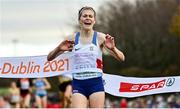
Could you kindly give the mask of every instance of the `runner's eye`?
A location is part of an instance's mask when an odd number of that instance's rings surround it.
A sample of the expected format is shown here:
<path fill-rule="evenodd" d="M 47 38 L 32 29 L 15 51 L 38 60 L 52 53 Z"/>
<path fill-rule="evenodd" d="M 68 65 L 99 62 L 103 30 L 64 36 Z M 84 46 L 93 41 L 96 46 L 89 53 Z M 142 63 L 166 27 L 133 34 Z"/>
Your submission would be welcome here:
<path fill-rule="evenodd" d="M 89 18 L 93 18 L 93 15 L 89 15 Z"/>
<path fill-rule="evenodd" d="M 89 15 L 85 14 L 83 16 L 85 19 L 86 17 L 93 18 L 93 15 Z"/>
<path fill-rule="evenodd" d="M 82 16 L 85 18 L 88 16 L 86 14 Z"/>

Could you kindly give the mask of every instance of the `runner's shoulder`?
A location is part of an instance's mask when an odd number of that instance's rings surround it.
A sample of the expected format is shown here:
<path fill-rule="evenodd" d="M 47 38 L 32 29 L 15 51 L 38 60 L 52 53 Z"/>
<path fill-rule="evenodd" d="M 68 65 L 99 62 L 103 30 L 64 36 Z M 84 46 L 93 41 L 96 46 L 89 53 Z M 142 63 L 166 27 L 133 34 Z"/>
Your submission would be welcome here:
<path fill-rule="evenodd" d="M 105 37 L 106 35 L 104 33 L 100 32 L 96 33 L 98 34 L 98 40 L 100 45 L 105 41 Z"/>

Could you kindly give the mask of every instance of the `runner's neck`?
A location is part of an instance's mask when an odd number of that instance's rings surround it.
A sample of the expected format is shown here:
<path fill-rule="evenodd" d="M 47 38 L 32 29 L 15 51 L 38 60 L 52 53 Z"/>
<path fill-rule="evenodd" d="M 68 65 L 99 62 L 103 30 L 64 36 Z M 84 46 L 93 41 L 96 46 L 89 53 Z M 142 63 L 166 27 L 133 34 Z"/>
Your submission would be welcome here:
<path fill-rule="evenodd" d="M 93 30 L 87 30 L 89 31 L 85 30 L 81 30 L 80 33 L 81 37 L 92 37 L 92 36 L 94 32 Z"/>

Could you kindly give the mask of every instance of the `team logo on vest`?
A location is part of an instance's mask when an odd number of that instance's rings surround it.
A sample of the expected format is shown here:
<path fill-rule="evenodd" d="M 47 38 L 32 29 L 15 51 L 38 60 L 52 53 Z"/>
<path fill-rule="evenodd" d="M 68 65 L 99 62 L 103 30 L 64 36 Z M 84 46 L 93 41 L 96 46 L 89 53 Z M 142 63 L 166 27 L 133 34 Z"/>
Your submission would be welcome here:
<path fill-rule="evenodd" d="M 166 81 L 166 86 L 168 86 L 168 87 L 173 85 L 175 81 L 175 78 L 168 78 L 167 83 Z"/>
<path fill-rule="evenodd" d="M 94 47 L 93 49 L 93 46 L 90 46 L 90 51 L 93 51 Z"/>
<path fill-rule="evenodd" d="M 75 48 L 75 51 L 77 51 L 81 49 L 82 48 Z"/>

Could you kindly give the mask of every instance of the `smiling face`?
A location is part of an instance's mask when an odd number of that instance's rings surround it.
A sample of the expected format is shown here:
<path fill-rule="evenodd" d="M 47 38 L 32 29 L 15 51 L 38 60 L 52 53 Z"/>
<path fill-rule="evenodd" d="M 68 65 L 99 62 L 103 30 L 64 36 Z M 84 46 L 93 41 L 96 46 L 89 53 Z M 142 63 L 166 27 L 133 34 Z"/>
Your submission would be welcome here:
<path fill-rule="evenodd" d="M 81 28 L 82 29 L 86 30 L 90 30 L 94 28 L 93 27 L 95 23 L 95 12 L 93 10 L 89 9 L 86 9 L 82 10 L 82 11 L 79 17 L 79 21 Z"/>

